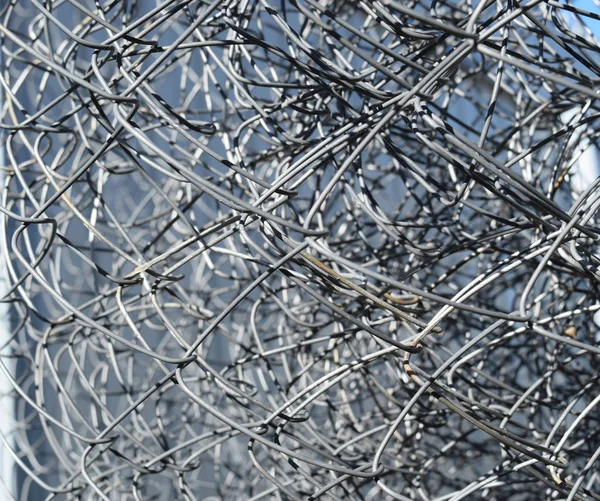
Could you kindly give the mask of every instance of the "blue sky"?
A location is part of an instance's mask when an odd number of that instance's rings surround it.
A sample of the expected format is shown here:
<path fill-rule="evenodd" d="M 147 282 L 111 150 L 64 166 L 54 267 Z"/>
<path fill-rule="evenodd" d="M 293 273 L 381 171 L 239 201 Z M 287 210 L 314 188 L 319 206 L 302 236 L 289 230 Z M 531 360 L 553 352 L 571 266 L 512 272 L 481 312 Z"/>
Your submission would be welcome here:
<path fill-rule="evenodd" d="M 590 12 L 600 14 L 600 7 L 592 0 L 575 0 L 573 3 L 574 6 L 579 8 L 584 9 Z M 600 21 L 594 20 L 596 19 L 587 18 L 586 21 L 588 25 L 596 35 L 600 39 Z"/>

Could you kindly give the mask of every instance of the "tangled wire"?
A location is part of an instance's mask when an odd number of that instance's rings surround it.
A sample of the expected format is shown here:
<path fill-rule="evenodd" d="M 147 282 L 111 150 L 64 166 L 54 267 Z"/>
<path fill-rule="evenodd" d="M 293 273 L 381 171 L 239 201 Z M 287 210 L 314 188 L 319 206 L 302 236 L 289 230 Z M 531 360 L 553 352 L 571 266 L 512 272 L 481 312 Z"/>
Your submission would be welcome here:
<path fill-rule="evenodd" d="M 0 10 L 2 165 L 0 199 L 0 272 L 6 332 L 1 340 L 3 499 L 128 500 L 288 500 L 600 500 L 600 338 L 594 318 L 600 307 L 599 235 L 600 181 L 594 155 L 600 132 L 600 45 L 590 28 L 600 15 L 559 0 L 432 0 L 166 0 L 153 6 L 149 0 L 8 0 Z"/>

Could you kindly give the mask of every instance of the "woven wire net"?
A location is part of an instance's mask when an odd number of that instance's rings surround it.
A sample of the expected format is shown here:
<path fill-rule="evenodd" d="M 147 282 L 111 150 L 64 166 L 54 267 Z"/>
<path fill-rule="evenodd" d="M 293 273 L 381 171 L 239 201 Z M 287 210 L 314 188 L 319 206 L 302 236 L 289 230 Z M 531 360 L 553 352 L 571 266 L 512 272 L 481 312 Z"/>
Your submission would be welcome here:
<path fill-rule="evenodd" d="M 296 0 L 170 0 L 164 1 L 8 0 L 0 10 L 2 166 L 0 247 L 5 325 L 0 354 L 3 388 L 2 488 L 7 499 L 124 500 L 177 499 L 535 500 L 600 498 L 597 458 L 600 454 L 598 391 L 600 342 L 594 317 L 600 306 L 597 210 L 600 204 L 595 158 L 599 107 L 600 45 L 589 26 L 600 19 L 597 8 L 552 0 L 455 2 Z"/>

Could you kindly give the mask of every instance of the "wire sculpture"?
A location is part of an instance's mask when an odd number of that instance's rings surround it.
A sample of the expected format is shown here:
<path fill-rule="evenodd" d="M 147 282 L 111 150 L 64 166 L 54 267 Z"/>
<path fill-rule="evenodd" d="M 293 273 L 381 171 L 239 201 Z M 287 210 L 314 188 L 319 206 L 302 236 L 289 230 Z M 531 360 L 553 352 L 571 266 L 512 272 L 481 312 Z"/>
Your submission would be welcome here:
<path fill-rule="evenodd" d="M 599 186 L 592 154 L 600 136 L 600 45 L 591 28 L 600 15 L 562 0 L 401 1 L 397 0 L 168 0 L 164 1 L 8 0 L 0 10 L 2 166 L 0 245 L 3 297 L 11 329 L 0 345 L 0 375 L 10 388 L 3 396 L 2 454 L 9 454 L 15 470 L 1 472 L 6 499 L 148 500 L 152 499 L 511 500 L 600 500 L 600 363 L 600 337 L 594 316 L 600 309 Z"/>

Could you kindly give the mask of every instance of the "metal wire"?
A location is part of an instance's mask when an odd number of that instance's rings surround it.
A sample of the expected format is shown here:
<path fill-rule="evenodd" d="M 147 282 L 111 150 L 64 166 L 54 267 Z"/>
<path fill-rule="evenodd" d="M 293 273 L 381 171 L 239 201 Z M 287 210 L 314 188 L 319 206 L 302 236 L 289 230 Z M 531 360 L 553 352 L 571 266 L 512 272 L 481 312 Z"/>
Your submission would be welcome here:
<path fill-rule="evenodd" d="M 2 438 L 2 454 L 10 454 L 16 470 L 1 473 L 6 499 L 133 500 L 167 499 L 546 500 L 600 500 L 597 460 L 600 455 L 600 338 L 594 316 L 600 309 L 599 188 L 593 156 L 600 133 L 600 44 L 590 28 L 600 15 L 560 0 L 502 1 L 170 0 L 160 3 L 117 0 L 8 0 L 0 12 L 2 55 L 0 117 L 6 161 L 2 167 L 0 251 L 11 329 L 0 349 L 1 376 L 11 385 L 1 418 L 13 423 Z"/>

